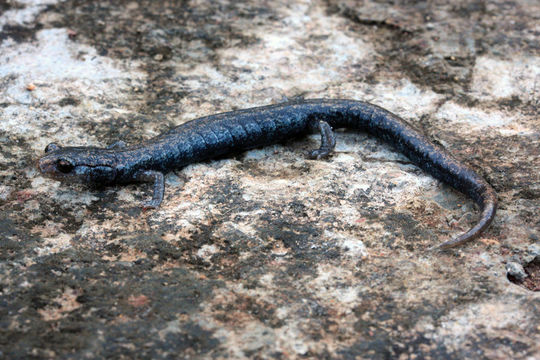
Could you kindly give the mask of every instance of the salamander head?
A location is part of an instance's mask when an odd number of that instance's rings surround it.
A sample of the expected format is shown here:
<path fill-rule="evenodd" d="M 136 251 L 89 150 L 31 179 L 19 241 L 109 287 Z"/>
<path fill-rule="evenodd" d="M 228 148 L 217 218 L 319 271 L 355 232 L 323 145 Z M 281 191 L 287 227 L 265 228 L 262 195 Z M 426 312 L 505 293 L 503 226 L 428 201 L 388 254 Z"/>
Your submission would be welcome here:
<path fill-rule="evenodd" d="M 45 154 L 38 162 L 38 167 L 41 173 L 46 176 L 54 179 L 69 182 L 80 182 L 94 184 L 98 185 L 112 183 L 116 179 L 115 158 L 111 153 L 105 149 L 88 147 L 61 147 L 54 143 L 50 143 L 45 149 Z"/>

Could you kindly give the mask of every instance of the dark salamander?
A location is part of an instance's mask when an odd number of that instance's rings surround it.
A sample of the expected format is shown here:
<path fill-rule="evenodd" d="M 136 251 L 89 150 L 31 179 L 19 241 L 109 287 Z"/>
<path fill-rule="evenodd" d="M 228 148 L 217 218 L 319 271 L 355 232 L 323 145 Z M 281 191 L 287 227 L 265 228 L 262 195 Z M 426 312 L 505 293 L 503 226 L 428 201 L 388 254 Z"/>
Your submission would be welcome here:
<path fill-rule="evenodd" d="M 316 99 L 297 101 L 218 114 L 189 121 L 159 136 L 136 145 L 127 146 L 121 141 L 106 148 L 84 147 L 61 147 L 53 143 L 45 149 L 46 155 L 39 160 L 39 168 L 42 173 L 56 179 L 69 181 L 78 180 L 86 183 L 105 184 L 140 182 L 153 182 L 153 198 L 142 205 L 146 208 L 157 208 L 162 201 L 164 192 L 164 172 L 196 162 L 221 156 L 232 152 L 245 150 L 272 144 L 316 130 L 321 133 L 321 147 L 310 152 L 310 157 L 318 159 L 328 156 L 336 145 L 332 128 L 347 128 L 365 131 L 392 145 L 423 170 L 472 198 L 482 209 L 481 218 L 475 226 L 464 234 L 439 246 L 441 248 L 447 248 L 462 244 L 477 237 L 488 227 L 495 215 L 497 204 L 496 194 L 490 185 L 470 168 L 456 160 L 442 148 L 435 145 L 401 118 L 378 106 L 361 101 Z"/>

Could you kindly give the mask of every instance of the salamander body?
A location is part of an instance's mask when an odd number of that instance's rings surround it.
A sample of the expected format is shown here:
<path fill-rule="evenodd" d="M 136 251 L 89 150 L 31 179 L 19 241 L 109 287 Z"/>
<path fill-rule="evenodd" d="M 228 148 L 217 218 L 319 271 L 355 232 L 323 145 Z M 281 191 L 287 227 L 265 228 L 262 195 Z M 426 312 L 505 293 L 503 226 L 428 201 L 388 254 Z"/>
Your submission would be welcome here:
<path fill-rule="evenodd" d="M 310 157 L 319 159 L 328 156 L 335 146 L 335 138 L 331 128 L 346 128 L 364 131 L 379 138 L 393 146 L 426 172 L 470 197 L 480 206 L 482 212 L 479 222 L 464 234 L 439 246 L 445 248 L 456 246 L 476 238 L 489 226 L 495 215 L 497 204 L 496 193 L 484 179 L 467 166 L 457 161 L 444 149 L 430 142 L 427 138 L 398 116 L 378 106 L 363 101 L 345 100 L 312 99 L 285 103 L 223 113 L 200 118 L 184 123 L 159 136 L 135 145 L 128 146 L 120 141 L 106 148 L 84 147 L 62 147 L 54 143 L 47 145 L 46 153 L 39 161 L 39 169 L 43 174 L 59 180 L 70 181 L 76 180 L 88 183 L 104 185 L 137 182 L 152 182 L 154 191 L 152 199 L 143 203 L 144 208 L 156 208 L 162 203 L 164 189 L 163 173 L 190 164 L 236 152 L 276 143 L 317 130 L 321 132 L 321 147 L 311 152 Z"/>

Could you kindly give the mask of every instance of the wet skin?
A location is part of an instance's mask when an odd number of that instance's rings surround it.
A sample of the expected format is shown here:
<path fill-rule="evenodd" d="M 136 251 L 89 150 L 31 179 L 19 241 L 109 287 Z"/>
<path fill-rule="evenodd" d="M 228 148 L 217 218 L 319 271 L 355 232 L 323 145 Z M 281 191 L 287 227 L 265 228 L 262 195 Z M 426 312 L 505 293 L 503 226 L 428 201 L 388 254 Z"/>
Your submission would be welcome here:
<path fill-rule="evenodd" d="M 494 218 L 497 206 L 496 193 L 484 179 L 467 166 L 454 159 L 448 152 L 433 143 L 398 116 L 378 106 L 363 101 L 345 100 L 312 99 L 241 110 L 203 117 L 185 123 L 161 135 L 136 145 L 127 146 L 120 141 L 106 148 L 84 147 L 62 147 L 53 143 L 48 145 L 38 165 L 42 174 L 63 181 L 80 181 L 90 184 L 105 185 L 138 182 L 152 182 L 154 191 L 152 199 L 143 203 L 143 208 L 156 208 L 162 203 L 164 191 L 164 173 L 197 162 L 241 151 L 276 143 L 317 130 L 321 133 L 321 147 L 309 153 L 311 158 L 320 159 L 329 155 L 335 146 L 335 138 L 331 128 L 346 128 L 362 130 L 392 145 L 423 170 L 473 199 L 481 207 L 481 216 L 477 224 L 463 235 L 437 246 L 444 249 L 459 245 L 478 237 L 489 225 Z"/>

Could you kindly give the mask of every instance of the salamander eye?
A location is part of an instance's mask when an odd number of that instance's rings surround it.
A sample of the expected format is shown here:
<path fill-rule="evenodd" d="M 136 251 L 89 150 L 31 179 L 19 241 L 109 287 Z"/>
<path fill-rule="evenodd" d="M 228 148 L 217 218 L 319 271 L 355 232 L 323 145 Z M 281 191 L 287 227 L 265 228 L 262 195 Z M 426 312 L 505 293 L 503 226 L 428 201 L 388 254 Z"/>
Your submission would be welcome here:
<path fill-rule="evenodd" d="M 70 162 L 67 160 L 63 159 L 59 159 L 56 164 L 57 169 L 61 172 L 66 174 L 72 171 L 74 167 L 74 165 Z"/>
<path fill-rule="evenodd" d="M 44 151 L 46 152 L 44 153 L 49 153 L 49 152 L 58 150 L 61 148 L 55 143 L 51 143 L 47 145 Z"/>

